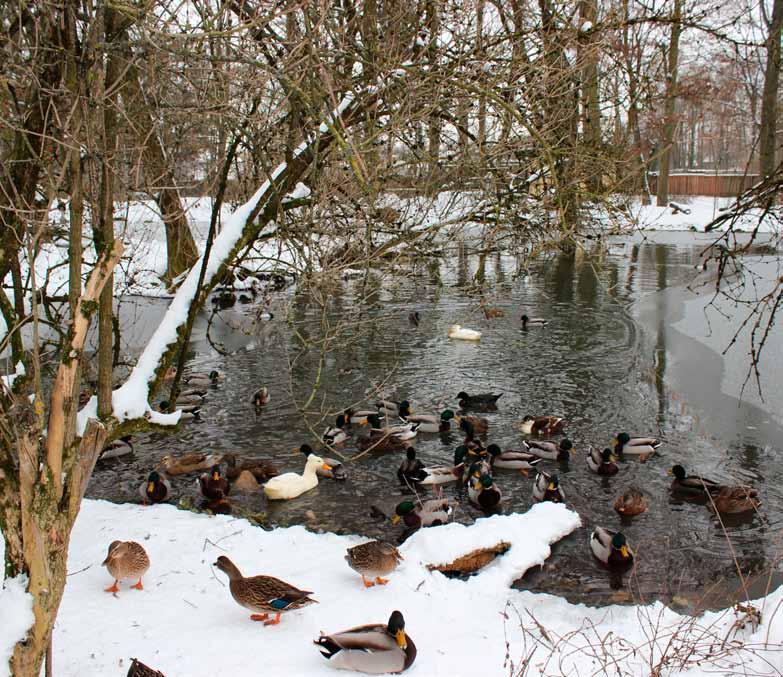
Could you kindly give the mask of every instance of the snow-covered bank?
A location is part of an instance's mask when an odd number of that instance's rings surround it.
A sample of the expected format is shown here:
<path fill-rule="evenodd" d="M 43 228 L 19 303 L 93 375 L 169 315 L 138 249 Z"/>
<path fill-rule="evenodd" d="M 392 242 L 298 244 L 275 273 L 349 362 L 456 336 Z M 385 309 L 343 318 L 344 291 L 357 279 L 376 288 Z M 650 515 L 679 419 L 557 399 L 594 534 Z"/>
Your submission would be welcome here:
<path fill-rule="evenodd" d="M 170 677 L 210 675 L 327 675 L 335 673 L 310 642 L 322 631 L 337 631 L 360 623 L 385 621 L 393 608 L 404 612 L 408 632 L 417 644 L 419 655 L 408 675 L 507 675 L 506 653 L 516 664 L 533 650 L 529 665 L 544 667 L 544 674 L 588 675 L 595 674 L 643 675 L 680 641 L 697 640 L 703 647 L 730 635 L 734 613 L 709 613 L 694 621 L 660 605 L 590 608 L 551 596 L 511 590 L 508 585 L 528 568 L 548 558 L 551 544 L 579 526 L 579 516 L 560 505 L 541 504 L 526 513 L 485 518 L 468 527 L 458 524 L 422 530 L 400 547 L 405 559 L 387 586 L 364 590 L 359 577 L 344 562 L 345 549 L 363 538 L 311 533 L 300 527 L 265 531 L 239 518 L 192 514 L 167 506 L 144 507 L 86 500 L 74 530 L 69 555 L 69 577 L 54 636 L 56 675 L 86 677 L 125 674 L 131 657 L 137 657 Z M 228 554 L 246 575 L 266 573 L 313 591 L 320 603 L 285 615 L 280 626 L 262 627 L 231 599 L 226 579 L 211 565 L 220 554 Z M 763 608 L 764 621 L 757 631 L 741 630 L 713 653 L 728 652 L 719 665 L 724 670 L 743 661 L 752 674 L 775 674 L 783 668 L 783 654 L 760 646 L 765 641 L 779 643 L 783 637 L 783 625 L 775 613 L 783 598 L 779 590 L 768 597 Z M 116 597 L 102 591 L 112 581 L 100 563 L 113 539 L 135 539 L 145 546 L 153 563 L 140 593 L 123 584 Z M 469 580 L 449 579 L 424 567 L 500 539 L 513 543 L 509 552 Z M 692 663 L 672 660 L 661 674 L 708 675 L 719 666 L 707 662 L 699 669 L 681 670 Z M 0 595 L 0 619 L 25 605 Z M 0 647 L 9 643 L 6 623 L 0 625 Z M 668 644 L 677 630 L 682 638 Z M 514 609 L 522 614 L 523 632 Z M 740 651 L 739 644 L 757 647 Z"/>

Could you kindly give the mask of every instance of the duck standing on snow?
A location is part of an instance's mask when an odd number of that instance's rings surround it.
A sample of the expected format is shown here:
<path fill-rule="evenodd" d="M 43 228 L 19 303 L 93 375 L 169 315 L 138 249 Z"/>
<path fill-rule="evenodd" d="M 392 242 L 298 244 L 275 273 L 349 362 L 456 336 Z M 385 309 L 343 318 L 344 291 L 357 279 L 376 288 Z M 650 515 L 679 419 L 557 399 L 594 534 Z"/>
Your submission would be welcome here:
<path fill-rule="evenodd" d="M 490 466 L 493 468 L 519 470 L 523 475 L 527 476 L 530 469 L 533 469 L 542 459 L 534 454 L 527 452 L 510 450 L 504 451 L 496 444 L 491 444 L 487 447 L 487 451 L 490 457 Z"/>
<path fill-rule="evenodd" d="M 398 674 L 408 669 L 416 658 L 417 650 L 412 640 L 405 632 L 405 622 L 401 612 L 395 610 L 391 615 L 387 624 L 379 624 L 359 626 L 331 635 L 321 635 L 318 640 L 314 640 L 321 653 L 334 668 L 348 670 L 368 674 Z"/>
<path fill-rule="evenodd" d="M 587 457 L 587 464 L 590 470 L 602 476 L 611 476 L 619 473 L 619 468 L 615 462 L 611 450 L 607 448 L 600 452 L 593 447 Z"/>
<path fill-rule="evenodd" d="M 480 408 L 495 405 L 502 394 L 485 393 L 470 395 L 463 391 L 462 391 L 457 394 L 458 404 L 462 409 L 475 408 Z"/>
<path fill-rule="evenodd" d="M 316 473 L 318 477 L 342 481 L 347 479 L 347 473 L 342 461 L 324 456 L 320 456 L 324 464 L 316 468 Z M 314 453 L 313 449 L 307 444 L 300 445 L 299 451 L 307 458 Z"/>
<path fill-rule="evenodd" d="M 165 502 L 169 497 L 171 490 L 170 484 L 167 479 L 161 477 L 157 471 L 152 471 L 149 475 L 147 481 L 142 483 L 139 488 L 139 493 L 144 503 L 152 504 Z"/>
<path fill-rule="evenodd" d="M 230 485 L 228 481 L 222 474 L 218 465 L 212 467 L 209 473 L 202 474 L 199 479 L 199 486 L 201 493 L 207 500 L 218 501 L 225 499 L 230 492 Z"/>
<path fill-rule="evenodd" d="M 574 453 L 573 445 L 571 441 L 567 439 L 562 439 L 558 444 L 548 441 L 540 441 L 530 440 L 523 442 L 528 452 L 543 459 L 564 462 L 569 462 L 570 455 Z"/>
<path fill-rule="evenodd" d="M 114 579 L 113 585 L 105 590 L 106 592 L 117 593 L 119 589 L 118 582 L 126 579 L 137 580 L 138 582 L 130 587 L 139 590 L 143 590 L 142 578 L 150 568 L 150 560 L 143 546 L 134 541 L 113 541 L 109 546 L 107 556 L 101 565 L 105 566 Z"/>
<path fill-rule="evenodd" d="M 455 324 L 456 325 L 451 325 L 448 331 L 448 338 L 457 340 L 476 341 L 481 340 L 481 332 L 479 331 L 468 329 Z"/>
<path fill-rule="evenodd" d="M 347 549 L 345 559 L 350 567 L 361 575 L 364 586 L 368 588 L 376 584 L 381 585 L 388 583 L 388 579 L 382 578 L 395 570 L 403 557 L 395 547 L 383 541 L 375 540 L 352 547 Z"/>
<path fill-rule="evenodd" d="M 318 483 L 317 469 L 320 465 L 325 471 L 330 469 L 320 457 L 310 454 L 307 458 L 306 464 L 302 475 L 291 472 L 280 475 L 269 480 L 263 487 L 264 492 L 270 500 L 290 500 L 316 487 Z"/>
<path fill-rule="evenodd" d="M 556 474 L 550 475 L 544 471 L 539 471 L 535 479 L 533 490 L 533 497 L 536 502 L 542 502 L 547 501 L 557 503 L 565 503 L 565 495 L 559 483 L 559 479 Z"/>
<path fill-rule="evenodd" d="M 261 575 L 245 578 L 231 560 L 225 556 L 220 556 L 214 565 L 228 576 L 230 592 L 235 601 L 243 607 L 253 612 L 251 619 L 255 621 L 263 621 L 265 626 L 280 624 L 281 613 L 304 607 L 317 601 L 309 597 L 313 592 L 299 589 L 279 579 L 269 576 Z M 274 619 L 269 619 L 270 612 L 276 614 Z"/>
<path fill-rule="evenodd" d="M 630 565 L 633 561 L 633 553 L 627 545 L 626 537 L 621 532 L 613 532 L 599 526 L 597 526 L 592 533 L 590 537 L 590 547 L 596 558 L 605 564 L 611 567 L 624 567 Z"/>
<path fill-rule="evenodd" d="M 662 441 L 656 438 L 632 437 L 623 431 L 617 435 L 613 441 L 613 451 L 621 460 L 624 455 L 634 455 L 647 457 L 653 454 L 662 445 Z"/>
<path fill-rule="evenodd" d="M 543 416 L 536 416 L 526 415 L 519 426 L 519 428 L 523 434 L 552 435 L 562 432 L 566 422 L 564 418 L 549 415 Z"/>

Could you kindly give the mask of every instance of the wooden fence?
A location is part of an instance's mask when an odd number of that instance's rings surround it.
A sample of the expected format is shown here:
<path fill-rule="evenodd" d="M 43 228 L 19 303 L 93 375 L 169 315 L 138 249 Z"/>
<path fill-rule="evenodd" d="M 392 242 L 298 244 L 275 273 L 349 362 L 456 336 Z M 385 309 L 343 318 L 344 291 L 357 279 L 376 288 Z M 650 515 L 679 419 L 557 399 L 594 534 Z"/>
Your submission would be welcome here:
<path fill-rule="evenodd" d="M 669 179 L 669 194 L 673 196 L 692 196 L 697 195 L 727 197 L 737 196 L 757 183 L 759 179 L 758 174 L 729 174 L 723 173 L 719 174 L 695 173 L 671 173 Z M 649 174 L 649 181 L 652 194 L 657 194 L 657 174 Z"/>

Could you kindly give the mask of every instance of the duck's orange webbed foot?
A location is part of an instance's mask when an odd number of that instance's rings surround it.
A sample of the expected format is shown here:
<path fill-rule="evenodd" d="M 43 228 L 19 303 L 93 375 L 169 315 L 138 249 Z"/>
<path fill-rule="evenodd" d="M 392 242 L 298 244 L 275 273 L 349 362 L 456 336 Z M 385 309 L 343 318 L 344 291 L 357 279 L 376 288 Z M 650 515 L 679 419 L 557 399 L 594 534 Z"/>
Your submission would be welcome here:
<path fill-rule="evenodd" d="M 281 620 L 281 613 L 278 612 L 275 617 L 274 619 L 264 621 L 264 626 L 268 626 L 275 625 L 279 624 Z"/>

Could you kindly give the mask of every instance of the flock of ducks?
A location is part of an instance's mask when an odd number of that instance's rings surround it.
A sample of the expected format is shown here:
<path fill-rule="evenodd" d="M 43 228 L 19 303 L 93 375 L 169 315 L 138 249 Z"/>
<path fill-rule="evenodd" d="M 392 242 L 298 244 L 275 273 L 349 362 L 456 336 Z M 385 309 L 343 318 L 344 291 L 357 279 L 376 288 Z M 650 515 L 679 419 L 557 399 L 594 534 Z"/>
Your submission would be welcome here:
<path fill-rule="evenodd" d="M 413 490 L 414 496 L 399 503 L 390 519 L 412 530 L 446 524 L 452 518 L 455 506 L 442 492 L 442 486 L 454 482 L 463 487 L 471 504 L 488 514 L 499 509 L 504 496 L 495 476 L 497 470 L 513 470 L 526 477 L 535 469 L 532 491 L 533 501 L 563 503 L 566 499 L 558 474 L 541 469 L 542 462 L 567 462 L 576 453 L 572 442 L 564 436 L 558 442 L 548 438 L 565 433 L 566 420 L 552 415 L 526 416 L 516 426 L 526 437 L 519 450 L 503 450 L 496 444 L 483 445 L 490 426 L 488 419 L 467 412 L 495 411 L 501 393 L 469 394 L 461 390 L 456 398 L 461 413 L 447 409 L 439 413 L 414 413 L 409 401 L 380 400 L 371 411 L 344 410 L 322 436 L 325 449 L 342 446 L 353 436 L 352 426 L 366 427 L 368 432 L 354 441 L 358 449 L 399 453 L 403 456 L 396 475 L 400 484 Z M 266 460 L 243 460 L 223 454 L 188 454 L 179 457 L 165 456 L 138 490 L 144 503 L 161 503 L 171 497 L 170 476 L 199 472 L 199 489 L 212 507 L 226 501 L 232 488 L 242 491 L 262 490 L 269 500 L 292 500 L 318 486 L 319 478 L 346 479 L 344 465 L 305 444 L 298 449 L 304 457 L 304 472 L 280 473 L 276 465 Z M 386 623 L 366 625 L 319 637 L 314 644 L 333 667 L 371 674 L 399 673 L 413 665 L 417 647 L 406 633 L 402 612 L 394 611 Z M 245 576 L 227 556 L 219 556 L 214 565 L 228 577 L 231 597 L 251 614 L 250 618 L 267 626 L 279 624 L 283 613 L 315 603 L 310 592 L 268 575 Z M 718 513 L 738 513 L 759 508 L 758 492 L 747 486 L 725 486 L 701 476 L 688 475 L 683 467 L 675 464 L 669 472 L 673 477 L 670 491 L 686 499 L 709 502 Z M 368 588 L 384 584 L 403 558 L 395 546 L 377 539 L 348 549 L 344 559 Z M 655 453 L 663 442 L 653 437 L 633 437 L 621 431 L 604 450 L 590 449 L 585 461 L 591 472 L 608 477 L 618 473 L 617 461 L 630 456 L 644 459 Z M 137 581 L 132 587 L 143 590 L 142 578 L 150 567 L 150 559 L 140 543 L 113 541 L 103 563 L 115 581 L 106 591 L 117 594 L 120 580 Z M 418 459 L 411 442 L 419 433 L 445 433 L 456 427 L 466 435 L 454 452 L 453 465 L 427 466 Z M 624 534 L 597 525 L 589 537 L 590 550 L 599 561 L 611 568 L 629 567 L 635 557 Z M 203 388 L 221 383 L 223 375 L 214 370 L 208 374 L 190 374 L 183 380 L 189 387 L 178 401 L 190 414 L 197 417 Z M 617 512 L 625 516 L 638 515 L 647 509 L 646 497 L 637 489 L 629 489 L 613 504 Z M 476 341 L 481 334 L 455 325 L 448 330 L 451 338 Z M 252 403 L 260 408 L 271 400 L 267 387 L 253 394 Z M 544 325 L 545 321 L 523 317 L 524 328 Z M 418 489 L 433 491 L 431 498 L 418 494 Z"/>

